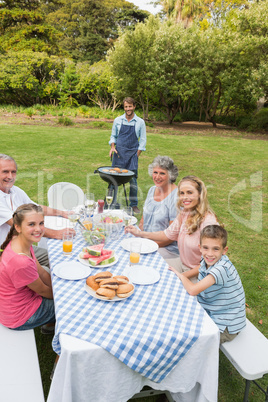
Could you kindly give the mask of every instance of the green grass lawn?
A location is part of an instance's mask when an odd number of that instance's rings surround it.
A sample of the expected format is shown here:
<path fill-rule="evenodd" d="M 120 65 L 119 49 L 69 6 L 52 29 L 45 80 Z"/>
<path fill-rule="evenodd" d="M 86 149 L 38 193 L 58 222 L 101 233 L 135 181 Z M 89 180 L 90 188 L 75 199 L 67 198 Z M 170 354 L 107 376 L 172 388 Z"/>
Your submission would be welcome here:
<path fill-rule="evenodd" d="M 247 306 L 247 316 L 267 338 L 268 333 L 267 298 L 268 293 L 267 246 L 267 166 L 268 144 L 265 140 L 244 138 L 242 136 L 230 137 L 204 135 L 188 132 L 181 135 L 170 135 L 159 132 L 148 132 L 147 149 L 141 156 L 139 162 L 139 206 L 142 206 L 152 181 L 148 174 L 148 165 L 158 154 L 172 156 L 179 169 L 179 179 L 191 173 L 198 176 L 207 184 L 210 204 L 229 233 L 229 249 L 228 254 L 238 271 L 245 289 Z M 103 198 L 108 185 L 93 171 L 98 167 L 111 164 L 109 157 L 109 144 L 110 130 L 98 128 L 89 130 L 70 127 L 57 127 L 0 125 L 1 151 L 14 157 L 18 165 L 17 185 L 26 191 L 33 200 L 41 204 L 47 204 L 46 192 L 54 182 L 67 181 L 75 183 L 84 190 L 94 192 L 96 198 Z M 227 359 L 220 352 L 219 402 L 237 402 L 243 399 L 244 381 L 237 373 Z M 40 364 L 45 394 L 47 395 L 50 384 L 49 377 L 55 357 L 51 347 L 51 337 L 40 335 L 40 330 L 36 329 L 36 335 Z M 264 397 L 257 387 L 252 386 L 249 401 L 263 401 Z M 120 187 L 119 200 L 124 203 L 123 188 Z M 262 387 L 267 387 L 267 381 L 261 380 Z M 155 401 L 160 399 L 149 398 L 148 401 Z"/>

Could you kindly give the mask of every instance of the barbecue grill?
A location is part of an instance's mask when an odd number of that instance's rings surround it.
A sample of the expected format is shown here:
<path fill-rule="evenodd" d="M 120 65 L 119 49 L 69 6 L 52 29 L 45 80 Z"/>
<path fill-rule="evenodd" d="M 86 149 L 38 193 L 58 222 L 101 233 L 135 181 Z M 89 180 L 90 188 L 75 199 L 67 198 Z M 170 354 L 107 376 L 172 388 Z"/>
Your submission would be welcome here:
<path fill-rule="evenodd" d="M 127 207 L 128 205 L 128 201 L 126 192 L 125 188 L 125 184 L 129 182 L 131 180 L 135 173 L 134 172 L 129 170 L 126 172 L 111 172 L 109 171 L 115 167 L 109 166 L 103 166 L 98 168 L 98 169 L 94 171 L 95 174 L 98 173 L 102 179 L 108 183 L 109 194 L 114 196 L 113 197 L 113 201 L 112 205 L 113 207 L 116 203 L 118 188 L 121 185 L 123 185 L 126 202 Z"/>

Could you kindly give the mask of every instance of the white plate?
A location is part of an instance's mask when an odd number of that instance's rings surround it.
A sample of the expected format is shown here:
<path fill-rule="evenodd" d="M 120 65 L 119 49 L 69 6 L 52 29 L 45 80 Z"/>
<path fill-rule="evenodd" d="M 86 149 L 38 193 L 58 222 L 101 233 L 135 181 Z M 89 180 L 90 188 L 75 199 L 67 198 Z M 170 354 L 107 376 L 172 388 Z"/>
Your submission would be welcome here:
<path fill-rule="evenodd" d="M 130 251 L 130 243 L 135 241 L 136 242 L 141 242 L 141 254 L 153 253 L 153 252 L 157 251 L 159 247 L 158 244 L 153 241 L 148 239 L 138 238 L 125 238 L 120 244 L 126 251 Z"/>
<path fill-rule="evenodd" d="M 69 220 L 61 217 L 53 216 L 45 216 L 44 220 L 45 226 L 45 227 L 50 229 L 59 230 L 64 229 L 70 227 L 70 223 Z"/>
<path fill-rule="evenodd" d="M 143 265 L 137 265 L 132 267 L 128 267 L 128 268 L 124 270 L 124 275 L 128 276 L 128 277 L 132 283 L 140 285 L 150 285 L 155 283 L 159 281 L 160 277 L 160 273 L 158 271 L 151 267 Z"/>
<path fill-rule="evenodd" d="M 62 262 L 56 265 L 53 269 L 53 274 L 63 279 L 72 280 L 77 280 L 85 278 L 89 276 L 92 270 L 88 265 L 88 267 L 82 266 L 79 262 L 75 261 L 65 261 L 67 262 Z"/>
<path fill-rule="evenodd" d="M 121 298 L 117 296 L 116 296 L 112 299 L 107 299 L 101 296 L 98 296 L 95 291 L 86 284 L 85 285 L 85 289 L 88 294 L 93 297 L 97 299 L 105 301 L 110 302 L 122 301 L 130 297 L 134 292 L 135 288 L 134 288 L 130 295 L 124 298 Z"/>
<path fill-rule="evenodd" d="M 94 266 L 89 264 L 88 259 L 85 259 L 81 258 L 78 254 L 78 259 L 80 263 L 88 267 L 97 268 L 106 268 L 114 265 L 118 262 L 118 258 L 115 253 L 114 255 L 115 259 L 115 261 L 114 262 L 104 265 L 98 265 Z"/>

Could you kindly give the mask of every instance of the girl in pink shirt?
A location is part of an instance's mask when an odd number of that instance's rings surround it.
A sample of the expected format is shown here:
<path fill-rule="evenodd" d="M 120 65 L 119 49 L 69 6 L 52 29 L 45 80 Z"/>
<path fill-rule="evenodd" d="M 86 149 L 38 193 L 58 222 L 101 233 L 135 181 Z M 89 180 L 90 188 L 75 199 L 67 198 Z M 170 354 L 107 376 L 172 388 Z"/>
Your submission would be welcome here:
<path fill-rule="evenodd" d="M 127 227 L 125 232 L 129 232 L 136 236 L 153 240 L 157 242 L 162 241 L 177 240 L 180 257 L 174 261 L 174 268 L 181 272 L 191 269 L 200 264 L 201 254 L 199 247 L 200 232 L 205 226 L 213 224 L 218 224 L 216 217 L 209 205 L 207 198 L 207 191 L 203 182 L 197 176 L 186 176 L 178 183 L 178 207 L 180 211 L 176 218 L 168 228 L 163 231 L 157 232 L 148 232 L 140 231 L 133 226 Z"/>
<path fill-rule="evenodd" d="M 54 306 L 51 279 L 50 275 L 38 262 L 35 257 L 32 244 L 41 240 L 44 232 L 44 215 L 41 207 L 34 204 L 25 204 L 17 208 L 13 215 L 13 223 L 7 238 L 1 247 L 1 251 L 0 272 L 0 323 L 9 328 L 19 330 L 31 329 L 49 322 L 55 322 Z"/>

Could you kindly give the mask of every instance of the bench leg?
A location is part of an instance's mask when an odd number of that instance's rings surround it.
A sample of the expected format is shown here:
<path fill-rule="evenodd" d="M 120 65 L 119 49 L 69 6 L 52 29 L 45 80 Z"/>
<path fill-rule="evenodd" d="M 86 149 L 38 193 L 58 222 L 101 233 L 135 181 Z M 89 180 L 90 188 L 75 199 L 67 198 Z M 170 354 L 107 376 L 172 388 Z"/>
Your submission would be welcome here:
<path fill-rule="evenodd" d="M 253 379 L 253 383 L 258 386 L 258 387 L 265 395 L 265 402 L 268 402 L 268 386 L 266 392 L 265 389 L 264 389 L 254 380 Z"/>
<path fill-rule="evenodd" d="M 250 385 L 251 381 L 250 380 L 246 380 L 246 384 L 244 396 L 243 402 L 248 402 L 248 400 Z"/>
<path fill-rule="evenodd" d="M 248 400 L 250 385 L 251 381 L 250 380 L 246 380 L 246 386 L 244 396 L 243 402 L 248 402 Z M 258 386 L 258 387 L 265 395 L 265 402 L 268 402 L 268 388 L 267 386 L 267 390 L 263 389 L 257 382 L 253 380 L 253 383 Z"/>

